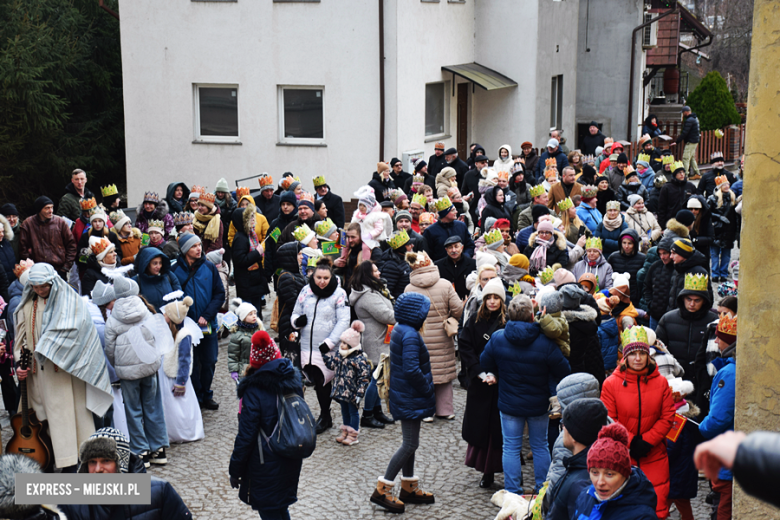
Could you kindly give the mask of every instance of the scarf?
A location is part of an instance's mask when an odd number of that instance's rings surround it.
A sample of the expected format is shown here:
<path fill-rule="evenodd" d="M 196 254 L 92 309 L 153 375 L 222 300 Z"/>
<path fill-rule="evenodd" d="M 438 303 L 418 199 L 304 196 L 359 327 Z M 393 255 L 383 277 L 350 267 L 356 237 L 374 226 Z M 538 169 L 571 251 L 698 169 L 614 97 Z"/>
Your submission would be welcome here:
<path fill-rule="evenodd" d="M 566 197 L 569 197 L 574 186 L 574 183 L 568 185 L 562 182 L 561 183 L 563 190 Z"/>
<path fill-rule="evenodd" d="M 112 264 L 107 264 L 102 261 L 98 261 L 98 263 L 101 267 L 103 269 L 115 269 L 116 267 L 116 263 Z"/>
<path fill-rule="evenodd" d="M 260 243 L 259 239 L 257 235 L 255 226 L 249 226 L 250 228 L 247 233 L 249 240 L 249 250 L 251 251 L 255 250 Z"/>
<path fill-rule="evenodd" d="M 332 275 L 329 283 L 323 290 L 316 284 L 314 280 L 314 276 L 311 276 L 309 280 L 309 286 L 316 297 L 323 299 L 329 298 L 333 294 L 338 287 L 338 283 L 336 275 Z"/>
<path fill-rule="evenodd" d="M 195 212 L 194 215 L 193 227 L 197 235 L 202 236 L 203 239 L 213 242 L 219 238 L 219 234 L 221 223 L 219 215 L 215 214 L 202 215 L 200 212 Z"/>
<path fill-rule="evenodd" d="M 609 231 L 613 231 L 617 229 L 621 226 L 623 222 L 623 216 L 619 213 L 617 217 L 613 219 L 609 219 L 606 215 L 603 218 L 602 222 L 605 228 Z"/>
<path fill-rule="evenodd" d="M 556 238 L 555 233 L 551 238 L 547 240 L 542 239 L 537 235 L 535 239 L 535 243 L 536 247 L 533 252 L 530 258 L 530 265 L 532 270 L 543 271 L 547 264 L 547 251 L 550 246 L 552 246 Z"/>

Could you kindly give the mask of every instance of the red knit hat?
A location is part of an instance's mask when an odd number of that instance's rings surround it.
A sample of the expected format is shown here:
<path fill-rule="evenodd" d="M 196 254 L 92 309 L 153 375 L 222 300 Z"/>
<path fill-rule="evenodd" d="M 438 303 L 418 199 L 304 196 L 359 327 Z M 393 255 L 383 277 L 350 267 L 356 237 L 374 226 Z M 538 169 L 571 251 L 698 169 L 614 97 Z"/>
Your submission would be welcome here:
<path fill-rule="evenodd" d="M 280 352 L 275 342 L 270 337 L 266 331 L 257 331 L 252 336 L 251 340 L 250 363 L 251 367 L 256 368 L 260 368 L 266 363 L 282 357 Z"/>
<path fill-rule="evenodd" d="M 611 469 L 621 474 L 627 478 L 630 476 L 631 468 L 631 463 L 628 446 L 628 432 L 622 424 L 618 423 L 612 423 L 602 428 L 599 433 L 597 439 L 590 447 L 587 458 L 587 466 L 589 471 L 592 468 L 602 468 Z"/>

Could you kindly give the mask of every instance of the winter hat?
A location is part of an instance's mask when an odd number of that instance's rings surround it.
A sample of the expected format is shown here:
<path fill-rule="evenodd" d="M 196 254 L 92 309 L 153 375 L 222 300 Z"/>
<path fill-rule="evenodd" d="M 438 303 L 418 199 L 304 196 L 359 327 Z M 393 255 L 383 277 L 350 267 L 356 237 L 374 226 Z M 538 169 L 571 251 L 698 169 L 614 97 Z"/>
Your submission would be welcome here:
<path fill-rule="evenodd" d="M 563 301 L 561 293 L 549 287 L 544 287 L 537 296 L 539 300 L 539 308 L 546 308 L 547 314 L 552 314 L 560 312 L 563 307 Z"/>
<path fill-rule="evenodd" d="M 610 295 L 622 296 L 626 298 L 630 297 L 630 288 L 629 281 L 631 276 L 630 273 L 617 273 L 613 272 L 612 277 L 613 283 L 613 287 L 609 291 Z"/>
<path fill-rule="evenodd" d="M 221 178 L 216 182 L 215 192 L 229 193 L 229 189 L 227 181 L 225 178 Z"/>
<path fill-rule="evenodd" d="M 549 220 L 540 221 L 537 227 L 537 232 L 541 232 L 544 231 L 549 232 L 554 234 L 554 228 L 551 221 Z"/>
<path fill-rule="evenodd" d="M 245 318 L 253 311 L 257 314 L 257 308 L 249 302 L 244 302 L 242 301 L 239 305 L 235 312 L 241 321 L 245 321 Z"/>
<path fill-rule="evenodd" d="M 569 310 L 579 309 L 582 299 L 586 297 L 586 292 L 582 287 L 575 283 L 570 283 L 561 288 L 559 292 L 561 295 L 563 308 Z"/>
<path fill-rule="evenodd" d="M 207 261 L 208 261 L 215 265 L 221 265 L 223 261 L 223 256 L 225 252 L 224 248 L 219 249 L 206 254 L 205 256 Z"/>
<path fill-rule="evenodd" d="M 11 203 L 6 203 L 0 207 L 0 213 L 4 216 L 19 216 L 19 213 L 15 205 Z"/>
<path fill-rule="evenodd" d="M 118 210 L 109 214 L 110 218 L 113 223 L 116 230 L 119 231 L 126 225 L 132 221 L 122 210 Z"/>
<path fill-rule="evenodd" d="M 315 224 L 315 231 L 319 238 L 325 241 L 329 241 L 330 237 L 333 233 L 338 231 L 338 228 L 334 222 L 329 218 L 325 219 Z"/>
<path fill-rule="evenodd" d="M 422 170 L 422 168 L 426 167 L 427 165 L 426 161 L 423 160 L 419 160 L 419 161 L 415 163 L 414 172 L 417 173 Z"/>
<path fill-rule="evenodd" d="M 275 342 L 270 337 L 266 331 L 257 331 L 252 335 L 250 357 L 250 366 L 256 369 L 261 367 L 268 362 L 282 357 L 280 352 Z"/>
<path fill-rule="evenodd" d="M 597 440 L 600 430 L 608 423 L 608 412 L 606 407 L 600 399 L 596 398 L 581 398 L 574 401 L 567 405 L 563 411 L 562 419 L 563 425 L 574 440 L 587 446 L 592 444 Z"/>
<path fill-rule="evenodd" d="M 588 470 L 596 468 L 612 469 L 627 478 L 631 475 L 631 463 L 628 446 L 628 432 L 622 424 L 616 422 L 603 427 L 599 432 L 597 439 L 591 446 L 588 452 L 587 461 Z"/>
<path fill-rule="evenodd" d="M 360 343 L 361 335 L 365 328 L 363 322 L 359 320 L 352 321 L 351 327 L 347 329 L 342 333 L 340 337 L 340 341 L 344 342 L 353 348 L 360 348 Z"/>
<path fill-rule="evenodd" d="M 381 175 L 383 172 L 391 169 L 390 165 L 384 162 L 378 162 L 377 165 L 377 170 L 375 171 Z"/>
<path fill-rule="evenodd" d="M 687 259 L 691 257 L 695 251 L 695 250 L 691 241 L 685 238 L 681 238 L 673 242 L 672 246 L 671 251 Z"/>
<path fill-rule="evenodd" d="M 366 208 L 366 213 L 370 213 L 374 207 L 377 203 L 376 198 L 373 192 L 365 191 L 361 195 L 359 199 L 359 204 L 363 204 Z"/>
<path fill-rule="evenodd" d="M 702 209 L 702 204 L 698 197 L 691 197 L 687 202 L 687 206 L 686 204 L 687 209 Z"/>
<path fill-rule="evenodd" d="M 692 212 L 687 209 L 680 209 L 675 216 L 675 218 L 678 222 L 686 227 L 692 225 L 695 221 L 695 217 Z"/>
<path fill-rule="evenodd" d="M 496 277 L 488 281 L 485 286 L 482 290 L 482 295 L 483 299 L 490 294 L 497 295 L 503 302 L 506 298 L 506 291 L 503 283 L 500 278 Z"/>
<path fill-rule="evenodd" d="M 655 343 L 655 334 L 651 329 L 638 325 L 625 329 L 621 334 L 621 343 L 624 362 L 629 354 L 637 351 L 644 352 L 649 355 L 650 354 L 651 336 L 652 334 L 652 342 Z"/>
<path fill-rule="evenodd" d="M 448 237 L 444 243 L 445 248 L 449 246 L 454 244 L 461 243 L 462 245 L 462 238 L 458 235 L 453 235 Z"/>
<path fill-rule="evenodd" d="M 393 166 L 394 168 L 395 164 L 403 162 L 401 160 L 395 157 L 391 159 L 390 163 L 389 163 L 392 168 Z"/>
<path fill-rule="evenodd" d="M 532 207 L 532 219 L 533 223 L 537 223 L 540 217 L 546 215 L 550 214 L 549 210 L 546 205 L 538 204 Z"/>
<path fill-rule="evenodd" d="M 736 314 L 732 319 L 727 313 L 723 313 L 719 320 L 716 331 L 716 337 L 729 345 L 735 342 L 737 337 L 737 318 Z"/>
<path fill-rule="evenodd" d="M 566 269 L 560 269 L 556 270 L 553 277 L 554 281 L 554 287 L 558 288 L 566 284 L 575 284 L 576 280 L 572 272 Z"/>
<path fill-rule="evenodd" d="M 477 271 L 479 272 L 480 268 L 486 265 L 494 267 L 496 266 L 498 262 L 497 258 L 493 255 L 488 253 L 477 251 L 475 256 Z"/>
<path fill-rule="evenodd" d="M 98 280 L 95 285 L 91 293 L 92 302 L 98 306 L 105 305 L 117 299 L 113 285 L 104 283 L 100 280 Z"/>
<path fill-rule="evenodd" d="M 643 160 L 637 160 L 636 164 L 638 165 L 636 166 L 644 166 L 645 170 L 646 169 L 650 167 L 650 165 L 647 161 Z"/>
<path fill-rule="evenodd" d="M 114 279 L 114 287 L 116 299 L 133 296 L 138 296 L 139 292 L 139 285 L 133 280 L 123 276 L 119 276 Z"/>
<path fill-rule="evenodd" d="M 429 256 L 423 251 L 419 252 L 407 252 L 405 256 L 406 262 L 411 266 L 413 270 L 432 265 L 432 262 Z"/>
<path fill-rule="evenodd" d="M 52 518 L 57 515 L 41 514 L 40 507 L 37 503 L 26 505 L 16 503 L 16 474 L 37 474 L 42 472 L 38 463 L 31 458 L 20 454 L 12 454 L 8 453 L 0 457 L 0 514 L 4 518 Z M 65 518 L 62 513 L 57 518 Z M 47 513 L 52 512 L 47 509 Z"/>
<path fill-rule="evenodd" d="M 280 204 L 286 202 L 293 205 L 297 210 L 298 204 L 297 199 L 293 191 L 284 191 L 280 196 Z"/>
<path fill-rule="evenodd" d="M 528 257 L 522 254 L 515 254 L 510 257 L 509 264 L 516 267 L 527 270 L 529 269 L 530 263 Z"/>
<path fill-rule="evenodd" d="M 411 222 L 413 221 L 411 213 L 407 210 L 399 210 L 396 214 L 394 220 L 396 223 L 401 219 L 406 219 L 410 221 Z"/>
<path fill-rule="evenodd" d="M 93 254 L 95 254 L 98 261 L 102 261 L 110 252 L 115 250 L 115 245 L 106 238 L 104 237 L 91 236 L 89 239 L 89 245 L 91 250 Z"/>
<path fill-rule="evenodd" d="M 591 284 L 591 288 L 588 291 L 588 293 L 593 294 L 598 286 L 598 282 L 596 276 L 591 273 L 585 273 L 579 278 L 578 282 L 581 286 L 585 282 Z"/>
<path fill-rule="evenodd" d="M 485 223 L 484 228 L 486 230 L 491 230 L 494 226 L 498 219 L 497 218 L 488 216 L 485 220 L 484 225 Z"/>
<path fill-rule="evenodd" d="M 53 205 L 53 201 L 49 198 L 45 196 L 39 196 L 35 201 L 33 205 L 34 210 L 35 214 L 39 214 L 45 206 L 49 205 Z"/>
<path fill-rule="evenodd" d="M 129 440 L 125 434 L 115 428 L 105 427 L 96 431 L 85 441 L 80 445 L 79 454 L 80 465 L 78 469 L 78 473 L 88 473 L 88 461 L 97 458 L 102 458 L 115 461 L 118 469 L 120 473 L 128 473 L 130 457 L 130 445 Z"/>
<path fill-rule="evenodd" d="M 194 246 L 201 243 L 201 239 L 196 235 L 192 233 L 183 233 L 178 239 L 178 244 L 180 248 L 181 253 L 185 254 Z"/>
<path fill-rule="evenodd" d="M 100 210 L 97 210 L 99 211 L 95 211 L 90 217 L 89 220 L 90 224 L 95 220 L 99 219 L 103 221 L 104 223 L 108 221 L 108 218 L 104 212 Z"/>
<path fill-rule="evenodd" d="M 669 252 L 671 252 L 674 241 L 671 237 L 664 237 L 660 242 L 657 247 L 657 250 L 663 250 Z"/>
<path fill-rule="evenodd" d="M 637 194 L 633 194 L 628 196 L 628 202 L 630 207 L 633 207 L 639 200 L 643 201 L 643 198 L 639 195 Z"/>

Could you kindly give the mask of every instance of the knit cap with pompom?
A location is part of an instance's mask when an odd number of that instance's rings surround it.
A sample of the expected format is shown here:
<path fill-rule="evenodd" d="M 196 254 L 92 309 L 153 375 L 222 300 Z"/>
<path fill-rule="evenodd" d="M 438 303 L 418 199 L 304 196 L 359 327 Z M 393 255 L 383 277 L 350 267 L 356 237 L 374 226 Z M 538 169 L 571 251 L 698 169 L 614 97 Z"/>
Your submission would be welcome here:
<path fill-rule="evenodd" d="M 194 303 L 192 297 L 186 296 L 182 301 L 174 301 L 166 305 L 162 308 L 163 312 L 174 324 L 178 325 L 182 323 L 187 314 L 189 309 Z"/>
<path fill-rule="evenodd" d="M 622 424 L 616 422 L 603 427 L 600 431 L 597 439 L 591 446 L 588 452 L 587 461 L 588 470 L 595 468 L 601 468 L 613 470 L 628 478 L 631 472 L 631 462 L 628 445 L 629 445 L 628 432 Z"/>
<path fill-rule="evenodd" d="M 258 331 L 253 334 L 251 339 L 250 362 L 250 366 L 256 369 L 271 361 L 282 357 L 280 352 L 275 342 L 270 337 L 266 331 Z"/>
<path fill-rule="evenodd" d="M 350 328 L 346 330 L 341 334 L 340 339 L 343 342 L 347 344 L 352 348 L 356 348 L 360 347 L 360 338 L 361 334 L 365 329 L 364 323 L 359 320 L 355 320 L 352 324 Z"/>

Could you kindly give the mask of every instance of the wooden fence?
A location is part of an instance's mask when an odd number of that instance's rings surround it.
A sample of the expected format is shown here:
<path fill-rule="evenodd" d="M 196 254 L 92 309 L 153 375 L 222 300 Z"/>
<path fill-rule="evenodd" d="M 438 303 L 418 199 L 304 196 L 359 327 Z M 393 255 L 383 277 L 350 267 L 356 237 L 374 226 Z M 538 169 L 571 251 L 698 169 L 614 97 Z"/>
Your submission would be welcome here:
<path fill-rule="evenodd" d="M 744 152 L 745 140 L 745 124 L 728 126 L 724 131 L 723 137 L 719 138 L 715 135 L 715 130 L 702 131 L 699 145 L 696 151 L 696 160 L 698 164 L 709 164 L 712 153 L 718 151 L 722 152 L 726 162 L 738 160 Z M 682 128 L 682 121 L 660 122 L 659 126 L 671 140 L 658 137 L 654 139 L 654 145 L 660 149 L 670 149 L 677 160 L 682 160 L 684 146 L 670 146 L 678 136 Z M 633 160 L 637 152 L 637 142 L 628 143 L 624 141 L 620 141 L 624 146 L 625 153 Z"/>

